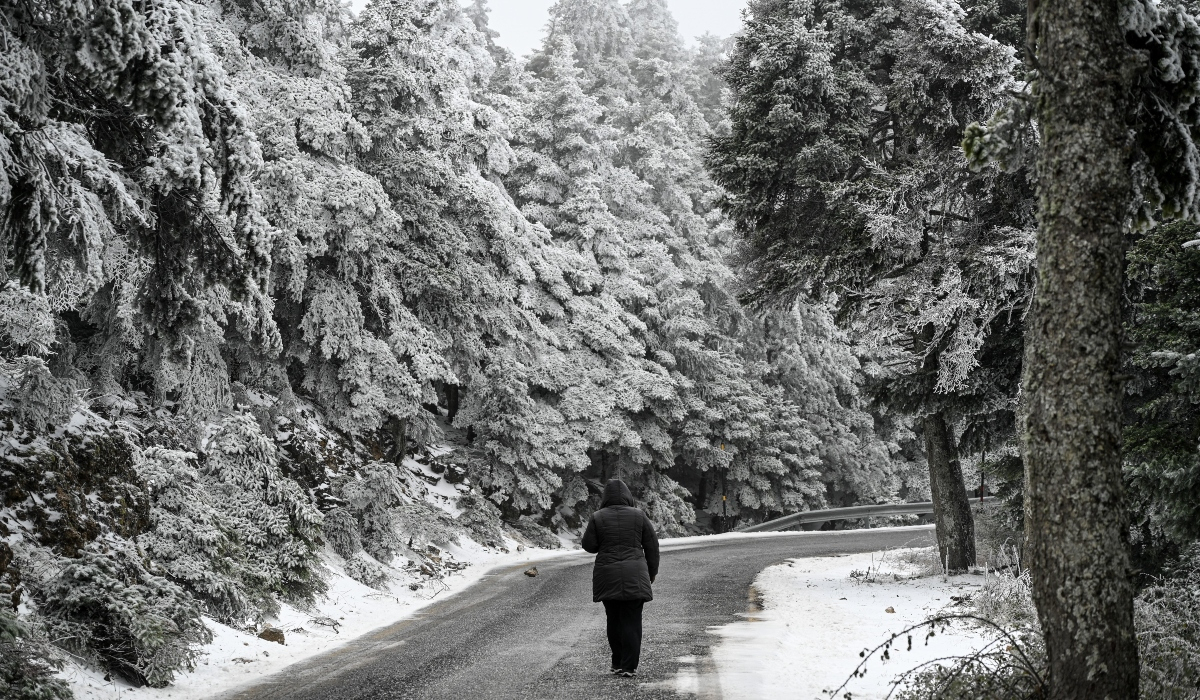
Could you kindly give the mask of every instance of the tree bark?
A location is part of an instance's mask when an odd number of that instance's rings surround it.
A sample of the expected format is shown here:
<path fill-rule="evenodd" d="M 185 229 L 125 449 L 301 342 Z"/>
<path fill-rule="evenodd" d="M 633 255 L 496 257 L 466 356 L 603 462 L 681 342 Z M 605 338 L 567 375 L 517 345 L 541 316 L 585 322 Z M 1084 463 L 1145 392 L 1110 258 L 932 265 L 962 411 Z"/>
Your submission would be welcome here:
<path fill-rule="evenodd" d="M 939 412 L 924 418 L 924 430 L 927 462 L 930 474 L 930 487 L 934 508 L 935 527 L 940 557 L 948 573 L 962 573 L 976 563 L 974 524 L 958 455 L 953 436 L 943 414 Z"/>
<path fill-rule="evenodd" d="M 395 464 L 402 465 L 407 449 L 407 418 L 397 418 L 393 417 L 390 422 L 390 426 L 393 440 L 393 450 L 392 459 Z"/>
<path fill-rule="evenodd" d="M 455 384 L 446 384 L 447 406 L 447 421 L 452 424 L 460 408 L 460 386 Z"/>
<path fill-rule="evenodd" d="M 1133 189 L 1131 151 L 1132 76 L 1137 65 L 1124 40 L 1118 0 L 1045 0 L 1030 5 L 1029 30 L 1040 71 L 1035 98 L 1042 145 L 1038 163 L 1039 229 L 1037 248 L 1038 280 L 1027 333 L 1023 383 L 1024 414 L 1022 432 L 1026 470 L 1026 533 L 1033 592 L 1048 652 L 1050 697 L 1060 700 L 1122 700 L 1138 697 L 1138 669 L 1128 535 L 1121 465 L 1121 386 L 1118 380 L 1124 235 L 1130 215 Z"/>

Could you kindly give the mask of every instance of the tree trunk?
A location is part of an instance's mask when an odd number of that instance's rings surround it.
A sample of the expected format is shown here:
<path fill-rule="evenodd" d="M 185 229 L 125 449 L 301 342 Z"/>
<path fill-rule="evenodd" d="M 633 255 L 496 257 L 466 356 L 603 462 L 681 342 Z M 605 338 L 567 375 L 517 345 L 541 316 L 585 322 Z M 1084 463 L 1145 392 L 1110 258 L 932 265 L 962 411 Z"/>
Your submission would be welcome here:
<path fill-rule="evenodd" d="M 407 449 L 407 418 L 392 418 L 390 422 L 393 441 L 393 451 L 392 459 L 395 464 L 402 465 Z"/>
<path fill-rule="evenodd" d="M 1056 700 L 1125 700 L 1138 695 L 1138 663 L 1133 618 L 1128 519 L 1124 504 L 1121 459 L 1121 386 L 1118 380 L 1124 234 L 1132 209 L 1131 141 L 1132 73 L 1137 66 L 1124 41 L 1119 0 L 1046 0 L 1030 6 L 1029 27 L 1040 71 L 1036 99 L 1041 148 L 1038 165 L 1039 229 L 1037 248 L 1038 281 L 1027 332 L 1023 384 L 1023 430 L 1027 548 L 1035 601 L 1046 642 L 1049 664 L 1050 697 Z"/>
<path fill-rule="evenodd" d="M 455 384 L 447 384 L 445 388 L 447 397 L 447 422 L 452 424 L 460 408 L 460 386 Z"/>
<path fill-rule="evenodd" d="M 930 487 L 934 508 L 935 526 L 940 558 L 949 573 L 962 573 L 976 563 L 975 536 L 973 520 L 959 459 L 953 436 L 942 412 L 925 417 L 924 428 L 927 461 L 930 474 Z"/>

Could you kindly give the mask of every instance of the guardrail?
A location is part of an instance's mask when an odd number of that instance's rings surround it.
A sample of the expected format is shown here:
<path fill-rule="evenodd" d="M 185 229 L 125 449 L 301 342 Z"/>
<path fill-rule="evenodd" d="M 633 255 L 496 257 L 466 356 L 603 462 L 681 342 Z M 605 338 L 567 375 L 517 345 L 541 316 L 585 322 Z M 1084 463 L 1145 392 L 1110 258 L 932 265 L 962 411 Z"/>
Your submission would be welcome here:
<path fill-rule="evenodd" d="M 758 524 L 736 528 L 734 532 L 759 532 L 783 530 L 800 524 L 867 517 L 933 513 L 933 502 L 924 502 L 857 506 L 796 513 Z M 976 497 L 970 499 L 971 503 L 981 503 L 985 504 L 997 502 L 998 498 L 994 496 L 988 496 L 981 499 Z"/>

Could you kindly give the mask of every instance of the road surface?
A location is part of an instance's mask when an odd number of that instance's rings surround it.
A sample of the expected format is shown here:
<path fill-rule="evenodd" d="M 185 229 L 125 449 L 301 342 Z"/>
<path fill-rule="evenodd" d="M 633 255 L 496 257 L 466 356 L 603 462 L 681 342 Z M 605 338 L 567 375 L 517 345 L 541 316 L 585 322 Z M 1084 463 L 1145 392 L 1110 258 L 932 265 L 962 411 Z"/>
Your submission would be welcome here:
<path fill-rule="evenodd" d="M 678 698 L 670 681 L 681 667 L 680 657 L 692 657 L 700 678 L 700 699 L 719 700 L 721 692 L 708 649 L 719 639 L 705 630 L 739 620 L 750 604 L 750 587 L 759 570 L 789 558 L 875 551 L 888 548 L 932 545 L 932 528 L 916 528 L 790 533 L 684 541 L 663 545 L 661 570 L 654 587 L 656 599 L 645 606 L 642 660 L 637 679 L 610 677 L 603 607 L 591 602 L 591 556 L 578 552 L 537 563 L 539 577 L 524 577 L 525 565 L 497 569 L 460 593 L 425 608 L 413 616 L 359 638 L 338 649 L 294 665 L 250 687 L 239 688 L 225 697 L 240 700 L 509 700 L 578 700 Z"/>

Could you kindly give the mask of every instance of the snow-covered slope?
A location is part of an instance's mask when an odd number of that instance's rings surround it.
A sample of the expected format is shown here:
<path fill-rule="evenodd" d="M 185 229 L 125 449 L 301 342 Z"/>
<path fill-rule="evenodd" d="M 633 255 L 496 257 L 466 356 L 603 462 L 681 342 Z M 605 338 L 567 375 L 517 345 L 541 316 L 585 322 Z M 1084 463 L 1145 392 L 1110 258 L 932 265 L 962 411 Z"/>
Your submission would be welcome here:
<path fill-rule="evenodd" d="M 345 574 L 340 557 L 327 551 L 322 557 L 329 577 L 328 594 L 309 611 L 283 605 L 272 625 L 283 632 L 284 644 L 269 641 L 205 618 L 205 623 L 213 633 L 213 642 L 204 647 L 195 672 L 180 674 L 171 686 L 164 688 L 135 688 L 116 678 L 105 679 L 103 672 L 75 664 L 68 665 L 60 675 L 67 680 L 79 700 L 148 700 L 162 698 L 187 700 L 212 697 L 223 692 L 250 683 L 304 659 L 333 649 L 378 628 L 390 625 L 443 598 L 470 586 L 494 567 L 524 563 L 562 554 L 562 550 L 527 548 L 513 540 L 506 540 L 504 549 L 486 548 L 467 539 L 462 546 L 451 546 L 435 555 L 454 566 L 443 577 L 431 579 L 416 572 L 409 577 L 399 577 L 381 591 L 365 586 Z M 409 587 L 418 579 L 426 579 L 416 591 Z"/>

